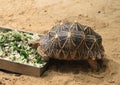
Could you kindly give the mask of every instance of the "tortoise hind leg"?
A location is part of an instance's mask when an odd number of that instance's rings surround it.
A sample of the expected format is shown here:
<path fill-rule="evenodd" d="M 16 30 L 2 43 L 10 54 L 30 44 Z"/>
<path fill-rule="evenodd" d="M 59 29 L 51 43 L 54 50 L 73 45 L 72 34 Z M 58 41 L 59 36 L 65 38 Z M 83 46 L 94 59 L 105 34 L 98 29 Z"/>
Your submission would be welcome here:
<path fill-rule="evenodd" d="M 88 59 L 87 61 L 90 66 L 92 69 L 92 70 L 96 72 L 100 70 L 100 66 L 98 62 L 96 60 Z"/>

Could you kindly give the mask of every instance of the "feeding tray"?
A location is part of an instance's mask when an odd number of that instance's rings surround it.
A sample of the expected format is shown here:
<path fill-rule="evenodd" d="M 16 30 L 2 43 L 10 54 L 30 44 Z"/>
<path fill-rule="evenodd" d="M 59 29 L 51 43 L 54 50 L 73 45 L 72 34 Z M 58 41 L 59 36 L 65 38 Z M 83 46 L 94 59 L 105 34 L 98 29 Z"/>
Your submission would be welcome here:
<path fill-rule="evenodd" d="M 13 72 L 26 75 L 37 76 L 37 77 L 41 76 L 46 69 L 47 69 L 48 65 L 48 63 L 46 62 L 44 62 L 44 65 L 40 67 L 34 66 L 28 64 L 24 64 L 19 62 L 13 61 L 3 58 L 0 57 L 0 69 L 5 70 L 12 72 Z M 13 31 L 13 29 L 4 27 L 0 27 L 0 32 L 5 31 Z M 16 30 L 19 32 L 20 32 L 31 34 L 35 34 L 33 33 L 20 30 Z M 40 34 L 39 36 L 41 36 Z"/>

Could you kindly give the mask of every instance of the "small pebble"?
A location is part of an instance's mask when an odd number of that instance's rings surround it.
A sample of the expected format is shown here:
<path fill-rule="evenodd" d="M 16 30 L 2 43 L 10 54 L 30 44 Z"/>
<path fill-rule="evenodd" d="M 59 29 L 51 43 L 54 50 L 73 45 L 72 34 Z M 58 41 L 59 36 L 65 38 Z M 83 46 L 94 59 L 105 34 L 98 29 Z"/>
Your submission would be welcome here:
<path fill-rule="evenodd" d="M 101 11 L 98 11 L 98 13 L 101 13 Z"/>

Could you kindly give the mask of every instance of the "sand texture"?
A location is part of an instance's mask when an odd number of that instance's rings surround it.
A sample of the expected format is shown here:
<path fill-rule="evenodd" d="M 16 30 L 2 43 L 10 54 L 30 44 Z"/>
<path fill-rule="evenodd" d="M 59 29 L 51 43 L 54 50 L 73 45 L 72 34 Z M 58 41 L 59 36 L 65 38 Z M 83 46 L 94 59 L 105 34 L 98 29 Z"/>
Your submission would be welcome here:
<path fill-rule="evenodd" d="M 91 73 L 82 71 L 79 65 L 78 64 L 74 65 L 70 64 L 72 65 L 65 64 L 59 66 L 57 65 L 52 65 L 45 73 L 42 77 L 33 77 L 24 75 L 20 75 L 12 73 L 7 72 L 0 70 L 0 85 L 120 85 L 120 0 L 0 0 L 0 25 L 17 29 L 22 29 L 22 30 L 34 32 L 39 33 L 45 33 L 51 29 L 55 24 L 65 21 L 77 21 L 82 24 L 87 25 L 91 27 L 102 36 L 103 40 L 103 45 L 105 49 L 106 58 L 110 60 L 108 64 L 109 66 L 109 72 L 99 74 L 98 76 L 104 76 L 102 77 L 96 77 L 89 74 Z"/>

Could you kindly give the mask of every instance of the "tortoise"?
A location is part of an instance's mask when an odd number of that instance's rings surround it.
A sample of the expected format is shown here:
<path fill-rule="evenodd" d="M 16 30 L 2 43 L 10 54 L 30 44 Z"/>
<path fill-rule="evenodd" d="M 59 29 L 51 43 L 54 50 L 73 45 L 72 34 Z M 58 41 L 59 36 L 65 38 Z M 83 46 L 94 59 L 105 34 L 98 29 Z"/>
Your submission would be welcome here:
<path fill-rule="evenodd" d="M 52 58 L 60 60 L 86 60 L 91 67 L 92 69 L 97 70 L 100 66 L 97 60 L 102 60 L 104 56 L 104 48 L 102 44 L 102 37 L 97 33 L 90 27 L 83 25 L 77 22 L 64 22 L 64 23 L 53 26 L 51 30 L 47 33 L 43 35 L 40 39 L 30 41 L 29 44 L 36 45 L 37 45 L 37 50 L 40 55 L 42 55 L 42 59 L 45 61 L 49 60 L 49 58 Z"/>

